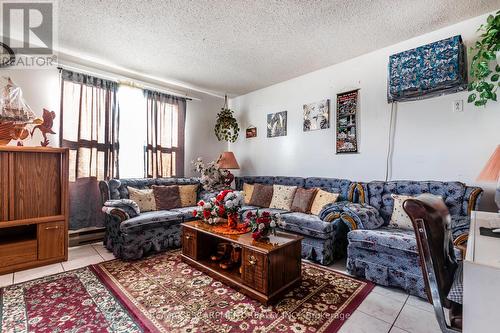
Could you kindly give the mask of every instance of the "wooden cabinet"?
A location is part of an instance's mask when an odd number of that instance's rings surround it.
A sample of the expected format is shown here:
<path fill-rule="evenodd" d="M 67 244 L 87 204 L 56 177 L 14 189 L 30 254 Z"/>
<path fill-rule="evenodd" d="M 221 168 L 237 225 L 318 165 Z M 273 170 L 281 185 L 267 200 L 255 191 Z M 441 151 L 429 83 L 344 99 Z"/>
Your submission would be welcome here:
<path fill-rule="evenodd" d="M 196 231 L 189 229 L 183 228 L 182 231 L 182 253 L 194 259 L 198 258 L 197 257 L 196 248 L 196 241 L 197 235 Z"/>
<path fill-rule="evenodd" d="M 245 284 L 263 293 L 267 293 L 267 281 L 268 267 L 268 260 L 267 256 L 255 251 L 251 250 L 247 248 L 243 248 L 242 259 L 242 278 Z"/>
<path fill-rule="evenodd" d="M 67 260 L 68 228 L 68 150 L 60 148 L 36 147 L 10 147 L 0 147 L 0 275 L 10 272 Z"/>

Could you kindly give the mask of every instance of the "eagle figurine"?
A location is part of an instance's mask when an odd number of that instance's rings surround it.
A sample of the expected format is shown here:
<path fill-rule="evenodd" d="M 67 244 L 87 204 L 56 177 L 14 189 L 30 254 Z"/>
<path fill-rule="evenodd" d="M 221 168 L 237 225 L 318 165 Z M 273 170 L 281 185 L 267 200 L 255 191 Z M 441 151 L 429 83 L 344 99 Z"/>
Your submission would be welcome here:
<path fill-rule="evenodd" d="M 54 111 L 50 111 L 44 108 L 43 111 L 43 122 L 40 124 L 34 127 L 31 133 L 32 137 L 36 129 L 39 129 L 42 134 L 44 141 L 40 142 L 42 147 L 48 146 L 49 142 L 48 137 L 47 139 L 47 134 L 56 134 L 52 129 L 52 128 L 56 115 Z"/>

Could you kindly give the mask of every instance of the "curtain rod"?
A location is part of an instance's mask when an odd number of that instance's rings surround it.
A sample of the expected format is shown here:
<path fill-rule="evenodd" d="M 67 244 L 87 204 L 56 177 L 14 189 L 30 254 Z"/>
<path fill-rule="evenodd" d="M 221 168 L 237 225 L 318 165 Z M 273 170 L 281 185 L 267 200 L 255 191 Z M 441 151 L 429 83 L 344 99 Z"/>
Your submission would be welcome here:
<path fill-rule="evenodd" d="M 161 89 L 149 86 L 143 83 L 144 81 L 137 80 L 125 77 L 126 76 L 120 76 L 125 80 L 120 80 L 120 77 L 96 72 L 92 72 L 92 71 L 71 66 L 59 64 L 57 68 L 60 72 L 63 68 L 64 69 L 81 72 L 85 74 L 89 74 L 97 76 L 115 82 L 135 87 L 154 91 L 171 95 L 184 98 L 187 100 L 195 100 L 200 101 L 201 99 L 176 92 Z M 127 79 L 130 82 L 122 82 Z"/>

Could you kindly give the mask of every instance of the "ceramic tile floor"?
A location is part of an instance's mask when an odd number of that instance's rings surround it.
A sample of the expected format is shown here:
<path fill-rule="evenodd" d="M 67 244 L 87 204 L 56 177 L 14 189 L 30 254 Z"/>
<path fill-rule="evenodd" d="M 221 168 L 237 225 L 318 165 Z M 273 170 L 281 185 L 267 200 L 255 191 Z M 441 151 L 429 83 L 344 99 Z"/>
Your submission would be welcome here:
<path fill-rule="evenodd" d="M 417 297 L 411 296 L 400 290 L 376 286 L 370 294 L 340 329 L 340 333 L 436 333 L 440 332 L 433 310 L 430 304 Z M 57 273 L 82 267 L 100 262 L 114 259 L 113 254 L 106 250 L 101 243 L 97 243 L 76 247 L 69 248 L 69 257 L 67 262 L 60 263 L 0 276 L 0 287 L 6 286 Z M 345 272 L 345 261 L 340 261 L 330 267 L 341 272 Z"/>

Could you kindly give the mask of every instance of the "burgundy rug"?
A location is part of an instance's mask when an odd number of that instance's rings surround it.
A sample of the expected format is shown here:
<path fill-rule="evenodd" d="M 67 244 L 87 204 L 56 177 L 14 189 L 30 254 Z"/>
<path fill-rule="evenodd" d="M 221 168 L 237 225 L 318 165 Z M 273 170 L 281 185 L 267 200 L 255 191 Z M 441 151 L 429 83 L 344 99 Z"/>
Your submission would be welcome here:
<path fill-rule="evenodd" d="M 123 306 L 97 277 L 90 267 L 80 269 L 46 277 L 0 289 L 0 332 L 35 332 L 39 333 L 54 332 L 143 332 L 142 328 Z"/>
<path fill-rule="evenodd" d="M 320 266 L 303 262 L 303 279 L 301 285 L 286 295 L 283 299 L 273 306 L 266 306 L 240 293 L 182 262 L 179 250 L 153 256 L 140 261 L 126 262 L 118 260 L 101 263 L 92 267 L 99 277 L 115 294 L 134 316 L 145 331 L 162 332 L 336 332 L 365 298 L 373 288 L 372 283 L 350 277 Z"/>
<path fill-rule="evenodd" d="M 116 260 L 15 285 L 0 289 L 0 332 L 121 332 L 125 333 L 144 332 L 336 332 L 373 288 L 373 284 L 347 276 L 313 264 L 303 263 L 303 280 L 301 286 L 290 292 L 278 303 L 273 306 L 266 307 L 189 266 L 181 261 L 179 250 L 156 255 L 136 262 Z"/>

